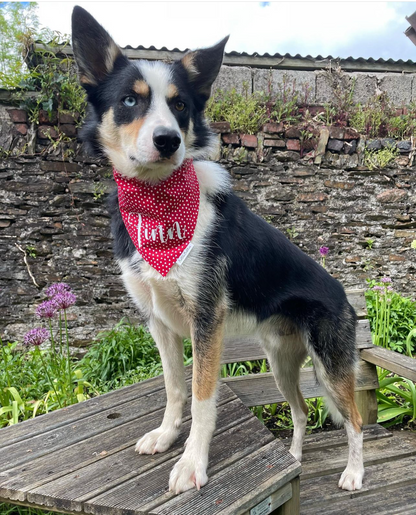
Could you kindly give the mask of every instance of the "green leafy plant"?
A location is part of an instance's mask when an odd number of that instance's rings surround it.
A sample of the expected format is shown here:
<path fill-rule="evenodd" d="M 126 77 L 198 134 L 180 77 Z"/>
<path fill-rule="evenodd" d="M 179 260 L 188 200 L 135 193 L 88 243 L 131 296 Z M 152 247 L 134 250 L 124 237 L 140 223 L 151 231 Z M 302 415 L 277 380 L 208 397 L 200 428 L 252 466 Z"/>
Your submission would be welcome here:
<path fill-rule="evenodd" d="M 373 343 L 410 356 L 415 352 L 416 344 L 413 337 L 414 333 L 416 317 L 416 302 L 409 298 L 404 297 L 393 290 L 392 284 L 390 278 L 384 278 L 379 283 L 374 280 L 368 281 L 369 287 L 365 294 L 367 305 L 368 317 L 370 322 L 373 339 Z"/>
<path fill-rule="evenodd" d="M 235 89 L 229 92 L 218 90 L 207 103 L 206 115 L 211 122 L 226 121 L 230 123 L 231 132 L 253 134 L 259 131 L 266 118 L 266 110 L 258 95 L 249 94 L 247 85 L 245 85 L 243 94 L 237 93 Z"/>
<path fill-rule="evenodd" d="M 365 149 L 364 156 L 364 165 L 368 167 L 371 170 L 377 170 L 382 169 L 386 167 L 394 161 L 397 156 L 399 152 L 397 148 L 389 147 L 379 150 L 371 150 Z"/>
<path fill-rule="evenodd" d="M 366 241 L 366 244 L 367 248 L 371 250 L 373 246 L 374 242 L 374 240 L 370 238 L 369 237 Z"/>
<path fill-rule="evenodd" d="M 380 388 L 377 392 L 378 406 L 378 422 L 383 424 L 387 427 L 399 423 L 403 423 L 404 417 L 410 417 L 410 422 L 416 421 L 416 387 L 414 383 L 408 379 L 396 376 L 392 376 L 389 371 L 385 370 L 380 372 L 379 377 Z"/>

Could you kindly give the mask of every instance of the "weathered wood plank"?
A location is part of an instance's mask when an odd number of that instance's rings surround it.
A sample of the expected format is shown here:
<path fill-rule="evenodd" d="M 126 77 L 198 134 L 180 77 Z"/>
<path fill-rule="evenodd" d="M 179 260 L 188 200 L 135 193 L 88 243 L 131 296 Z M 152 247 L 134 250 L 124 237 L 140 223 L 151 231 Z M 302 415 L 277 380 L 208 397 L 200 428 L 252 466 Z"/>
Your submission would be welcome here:
<path fill-rule="evenodd" d="M 24 439 L 43 434 L 45 431 L 71 424 L 83 417 L 88 417 L 107 409 L 112 409 L 125 403 L 137 398 L 144 397 L 149 394 L 164 389 L 164 380 L 162 375 L 154 378 L 87 400 L 81 403 L 76 404 L 52 412 L 20 423 L 16 425 L 0 429 L 0 448 L 16 443 Z M 189 378 L 192 372 L 188 370 L 187 374 Z"/>
<path fill-rule="evenodd" d="M 101 495 L 91 499 L 84 503 L 84 511 L 88 513 L 110 513 L 115 515 L 124 514 L 124 510 L 130 510 L 136 513 L 148 513 L 152 507 L 158 506 L 169 500 L 175 498 L 173 494 L 168 492 L 168 482 L 170 472 L 177 459 L 172 459 L 146 473 L 131 479 Z M 267 429 L 259 425 L 259 421 L 252 417 L 250 419 L 223 433 L 214 437 L 210 451 L 210 464 L 208 472 L 210 479 L 208 485 L 204 487 L 203 492 L 210 490 L 213 477 L 221 470 L 272 441 L 274 441 Z M 137 485 L 140 485 L 140 496 L 137 495 Z"/>
<path fill-rule="evenodd" d="M 405 458 L 416 455 L 416 434 L 409 435 L 401 434 L 400 438 L 396 436 L 366 442 L 364 446 L 364 461 L 367 466 Z M 323 475 L 324 474 L 328 475 L 333 473 L 340 472 L 345 468 L 347 462 L 348 452 L 347 446 L 340 446 L 332 448 L 327 448 L 306 453 L 302 460 L 302 480 Z"/>
<path fill-rule="evenodd" d="M 355 393 L 355 401 L 359 412 L 362 418 L 362 422 L 364 425 L 373 424 L 377 423 L 378 417 L 378 403 L 377 399 L 376 390 L 362 390 Z"/>
<path fill-rule="evenodd" d="M 299 515 L 300 511 L 300 478 L 296 476 L 291 482 L 292 496 L 290 500 L 282 505 L 278 511 L 277 509 L 277 515 Z"/>
<path fill-rule="evenodd" d="M 153 515 L 212 515 L 218 513 L 222 515 L 227 515 L 243 513 L 291 480 L 299 474 L 301 466 L 289 453 L 284 452 L 282 443 L 276 440 L 266 446 L 235 463 L 212 478 L 210 488 L 203 492 L 191 491 L 179 496 L 148 512 Z"/>
<path fill-rule="evenodd" d="M 258 360 L 266 358 L 266 355 L 262 348 L 258 339 L 253 336 L 245 336 L 241 337 L 232 337 L 224 339 L 224 348 L 221 363 L 229 363 Z M 369 323 L 368 320 L 359 320 L 357 326 L 357 348 L 360 349 L 372 346 L 372 342 Z"/>
<path fill-rule="evenodd" d="M 283 402 L 286 400 L 276 386 L 272 373 L 266 373 L 262 374 L 256 374 L 232 378 L 226 378 L 222 380 L 230 387 L 246 406 L 252 406 Z M 323 389 L 317 381 L 312 367 L 308 367 L 301 370 L 300 381 L 300 388 L 305 398 L 321 397 L 324 393 Z M 357 378 L 357 391 L 364 390 L 373 389 L 378 387 L 378 379 L 374 367 L 368 366 L 364 361 L 359 362 Z"/>
<path fill-rule="evenodd" d="M 71 426 L 77 438 L 71 435 L 62 443 L 48 447 L 44 445 L 39 449 L 25 448 L 27 459 L 23 459 L 18 447 L 28 441 L 18 444 L 14 454 L 7 453 L 9 457 L 9 470 L 6 465 L 0 469 L 0 496 L 11 499 L 25 500 L 25 491 L 29 488 L 33 488 L 68 473 L 73 473 L 79 468 L 98 461 L 134 444 L 140 436 L 159 426 L 163 418 L 165 397 L 161 397 L 159 402 L 163 405 L 159 410 L 149 413 L 145 411 L 141 418 L 133 418 L 129 420 L 121 411 L 117 420 L 123 420 L 122 424 L 108 428 L 98 426 L 98 431 L 88 431 L 89 427 L 83 429 L 87 432 L 82 434 L 82 424 Z M 235 399 L 235 395 L 227 388 L 220 387 L 217 404 L 221 406 Z M 154 458 L 136 455 L 139 464 L 143 467 L 149 467 L 154 462 Z M 140 409 L 144 410 L 143 399 L 139 399 L 137 407 L 133 402 L 128 408 L 140 415 Z M 189 421 L 191 404 L 189 401 L 184 410 L 184 419 Z M 58 440 L 61 434 L 59 429 L 50 433 L 55 436 L 53 440 Z M 34 445 L 41 444 L 38 437 L 33 437 Z M 149 397 L 151 402 L 156 403 L 152 393 Z M 20 466 L 17 460 L 20 456 Z M 244 411 L 247 416 L 250 412 Z M 157 394 L 162 396 L 162 391 Z"/>
<path fill-rule="evenodd" d="M 169 460 L 170 462 L 182 452 L 191 424 L 189 416 L 179 437 L 170 450 L 164 453 L 153 455 L 139 455 L 133 451 L 136 440 L 130 441 L 119 450 L 89 465 L 78 467 L 73 473 L 64 475 L 38 486 L 36 482 L 20 489 L 27 492 L 27 498 L 28 502 L 50 506 L 58 502 L 60 507 L 77 511 L 81 509 L 84 501 L 102 494 L 115 487 L 150 470 L 150 474 L 156 474 L 155 467 Z M 242 425 L 252 415 L 237 399 L 218 407 L 219 420 L 215 435 L 220 435 L 237 425 Z M 261 439 L 261 433 L 258 439 L 247 431 L 241 433 L 246 437 L 245 443 L 249 446 Z M 268 435 L 266 430 L 267 437 L 272 440 L 272 435 Z M 252 433 L 253 427 L 248 425 Z M 236 432 L 232 433 L 234 440 Z"/>
<path fill-rule="evenodd" d="M 338 430 L 320 432 L 305 436 L 303 447 L 303 455 L 309 452 L 312 452 L 316 450 L 322 450 L 329 447 L 333 448 L 347 445 L 347 435 L 345 429 Z M 378 440 L 384 438 L 390 438 L 393 434 L 379 424 L 374 424 L 363 427 L 363 435 L 364 441 Z M 291 446 L 292 438 L 288 438 L 282 441 L 287 449 Z"/>
<path fill-rule="evenodd" d="M 350 492 L 344 491 L 338 488 L 337 484 L 339 477 L 339 473 L 302 480 L 302 491 L 301 504 L 308 507 L 315 505 L 315 507 L 329 504 L 334 505 L 343 500 L 358 497 L 386 489 L 401 487 L 405 481 L 408 485 L 416 483 L 416 456 L 406 458 L 385 463 L 367 466 L 365 472 L 364 482 L 361 490 Z M 415 502 L 416 500 L 416 489 L 415 491 Z"/>
<path fill-rule="evenodd" d="M 302 504 L 300 513 L 303 515 L 336 515 L 352 514 L 357 515 L 413 515 L 416 513 L 416 490 L 414 481 L 408 484 L 405 478 L 401 478 L 403 479 L 402 487 L 400 483 L 388 484 L 383 488 L 368 492 L 364 495 L 353 495 L 355 493 L 345 492 L 345 499 L 337 499 L 332 502 L 327 503 L 323 502 L 322 505 L 312 504 L 313 505 Z M 301 481 L 301 488 L 302 490 L 303 481 Z M 322 496 L 323 490 L 320 491 Z"/>
<path fill-rule="evenodd" d="M 278 508 L 292 498 L 292 483 L 300 478 L 296 478 L 285 485 L 281 488 L 264 499 L 258 504 L 252 508 L 248 511 L 245 512 L 241 515 L 252 515 L 252 510 L 256 513 L 273 513 Z M 266 509 L 270 511 L 266 512 Z"/>
<path fill-rule="evenodd" d="M 411 358 L 390 350 L 381 347 L 373 346 L 370 348 L 363 349 L 360 353 L 362 359 L 369 362 L 416 382 L 416 359 Z"/>

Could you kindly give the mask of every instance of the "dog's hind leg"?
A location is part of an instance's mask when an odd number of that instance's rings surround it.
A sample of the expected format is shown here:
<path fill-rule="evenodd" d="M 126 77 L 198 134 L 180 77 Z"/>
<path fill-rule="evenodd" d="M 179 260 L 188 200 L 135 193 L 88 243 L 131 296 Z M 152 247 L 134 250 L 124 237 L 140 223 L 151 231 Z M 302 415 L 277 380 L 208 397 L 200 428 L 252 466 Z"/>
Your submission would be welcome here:
<path fill-rule="evenodd" d="M 355 337 L 355 316 L 352 309 L 347 305 L 336 324 L 320 321 L 317 328 L 313 331 L 309 342 L 317 376 L 319 381 L 326 391 L 326 396 L 329 401 L 328 407 L 336 418 L 344 422 L 348 438 L 349 454 L 347 466 L 340 478 L 339 487 L 346 490 L 359 490 L 362 486 L 362 482 L 364 474 L 363 457 L 363 447 L 362 420 L 355 401 L 355 376 L 356 360 Z"/>
<path fill-rule="evenodd" d="M 301 461 L 302 455 L 302 446 L 307 422 L 308 408 L 301 393 L 299 386 L 299 378 L 301 365 L 305 359 L 307 353 L 301 335 L 295 332 L 294 334 L 274 336 L 270 336 L 263 338 L 263 344 L 275 378 L 276 383 L 280 391 L 290 405 L 294 427 L 292 443 L 290 449 L 291 454 L 299 461 Z"/>
<path fill-rule="evenodd" d="M 152 317 L 149 322 L 149 329 L 157 345 L 161 357 L 164 375 L 167 399 L 167 404 L 162 423 L 160 427 L 146 434 L 137 442 L 135 450 L 141 454 L 153 454 L 166 451 L 174 442 L 178 437 L 182 421 L 182 412 L 187 399 L 187 391 L 185 380 L 183 358 L 183 346 L 182 339 L 166 327 L 159 319 Z"/>

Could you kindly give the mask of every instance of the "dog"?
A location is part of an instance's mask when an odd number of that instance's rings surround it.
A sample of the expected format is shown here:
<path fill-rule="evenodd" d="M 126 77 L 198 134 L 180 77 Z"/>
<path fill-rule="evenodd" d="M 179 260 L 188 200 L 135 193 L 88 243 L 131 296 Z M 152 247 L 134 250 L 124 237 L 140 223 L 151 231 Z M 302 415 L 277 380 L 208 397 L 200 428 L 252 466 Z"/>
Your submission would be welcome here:
<path fill-rule="evenodd" d="M 208 159 L 215 147 L 215 139 L 204 117 L 204 109 L 221 66 L 227 37 L 214 46 L 189 52 L 175 62 L 129 61 L 103 27 L 85 9 L 76 6 L 72 18 L 73 49 L 81 83 L 87 94 L 89 107 L 81 138 L 91 153 L 107 156 L 113 165 L 118 191 L 111 198 L 112 230 L 115 256 L 127 291 L 144 316 L 161 355 L 168 403 L 161 426 L 142 436 L 135 445 L 137 453 L 150 454 L 166 451 L 178 437 L 187 393 L 184 371 L 182 339 L 191 336 L 193 349 L 192 424 L 185 451 L 170 473 L 169 488 L 178 494 L 194 487 L 199 489 L 208 482 L 207 472 L 209 448 L 216 422 L 216 394 L 224 335 L 254 334 L 261 340 L 279 389 L 290 404 L 295 427 L 290 452 L 300 462 L 308 410 L 299 388 L 300 367 L 308 354 L 312 357 L 319 382 L 324 388 L 332 415 L 345 423 L 349 447 L 348 463 L 339 481 L 339 487 L 346 490 L 360 490 L 364 473 L 362 451 L 362 421 L 354 399 L 355 373 L 357 360 L 355 344 L 356 316 L 340 283 L 276 229 L 250 211 L 232 191 L 228 171 Z"/>

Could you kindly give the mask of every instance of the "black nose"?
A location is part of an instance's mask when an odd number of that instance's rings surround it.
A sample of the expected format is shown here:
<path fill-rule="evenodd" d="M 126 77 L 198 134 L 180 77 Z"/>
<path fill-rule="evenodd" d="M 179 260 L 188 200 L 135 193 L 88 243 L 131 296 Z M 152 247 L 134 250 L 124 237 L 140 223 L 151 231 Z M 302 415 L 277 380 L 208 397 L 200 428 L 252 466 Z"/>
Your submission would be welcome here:
<path fill-rule="evenodd" d="M 175 130 L 164 127 L 156 127 L 153 134 L 153 141 L 155 146 L 160 153 L 162 157 L 169 157 L 174 154 L 179 147 L 181 143 L 181 138 L 179 133 Z"/>

